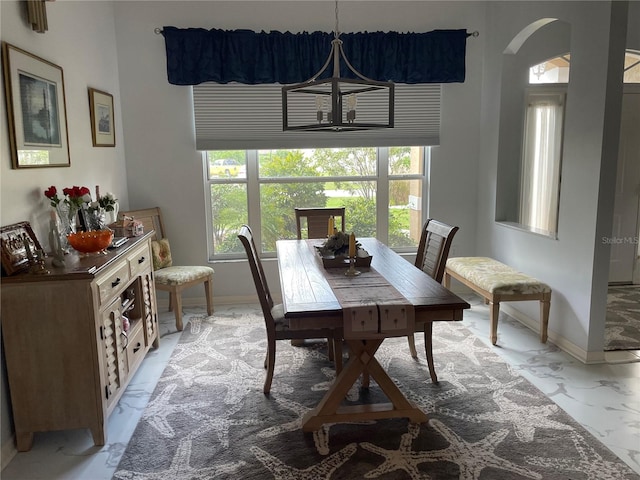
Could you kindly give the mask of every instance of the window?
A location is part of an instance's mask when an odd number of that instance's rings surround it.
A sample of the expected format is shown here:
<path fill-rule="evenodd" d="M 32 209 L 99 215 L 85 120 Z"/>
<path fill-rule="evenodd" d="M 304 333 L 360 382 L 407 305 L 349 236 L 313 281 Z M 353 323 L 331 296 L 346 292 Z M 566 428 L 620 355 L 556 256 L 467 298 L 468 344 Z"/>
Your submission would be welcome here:
<path fill-rule="evenodd" d="M 209 199 L 210 259 L 241 258 L 243 250 L 236 236 L 242 223 L 250 223 L 263 254 L 269 255 L 275 254 L 275 242 L 279 239 L 296 239 L 294 207 L 321 207 L 346 206 L 346 230 L 355 232 L 357 236 L 374 236 L 398 251 L 413 251 L 419 241 L 425 204 L 426 176 L 429 149 L 425 147 L 364 147 L 360 148 L 327 148 L 307 149 L 207 151 L 203 154 L 207 176 L 206 183 L 210 193 Z"/>
<path fill-rule="evenodd" d="M 529 72 L 529 84 L 544 84 L 565 83 L 569 83 L 570 61 L 570 54 L 568 53 L 530 67 Z M 640 83 L 640 52 L 628 49 L 625 53 L 623 83 Z"/>
<path fill-rule="evenodd" d="M 525 111 L 525 119 L 520 196 L 520 223 L 544 234 L 555 234 L 557 227 L 560 184 L 560 172 L 562 145 L 562 134 L 564 103 L 564 93 L 546 91 L 528 91 L 527 96 L 527 105 Z"/>
<path fill-rule="evenodd" d="M 557 233 L 561 178 L 561 163 L 564 109 L 567 87 L 570 80 L 571 56 L 568 52 L 528 67 L 528 86 L 524 91 L 525 105 L 521 114 L 524 118 L 522 135 L 510 126 L 500 133 L 505 135 L 503 154 L 499 162 L 499 183 L 496 207 L 496 220 L 555 238 Z M 625 55 L 623 80 L 625 84 L 640 83 L 640 51 L 626 50 Z M 515 100 L 520 93 L 517 86 L 511 88 L 503 83 L 503 100 Z M 519 163 L 509 161 L 516 156 L 515 138 L 521 138 Z M 502 73 L 512 76 L 523 63 L 513 62 L 513 69 Z M 519 177 L 519 183 L 512 182 Z"/>
<path fill-rule="evenodd" d="M 530 67 L 529 72 L 529 84 L 569 83 L 570 62 L 570 54 L 568 53 Z"/>

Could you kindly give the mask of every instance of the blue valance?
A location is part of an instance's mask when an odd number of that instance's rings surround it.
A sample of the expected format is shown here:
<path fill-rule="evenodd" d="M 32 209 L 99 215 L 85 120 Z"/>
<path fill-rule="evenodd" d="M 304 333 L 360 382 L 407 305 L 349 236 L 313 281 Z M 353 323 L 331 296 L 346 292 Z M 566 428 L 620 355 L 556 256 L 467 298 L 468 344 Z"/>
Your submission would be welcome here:
<path fill-rule="evenodd" d="M 324 64 L 329 54 L 334 34 L 322 32 L 305 33 L 257 32 L 246 30 L 230 30 L 192 28 L 182 29 L 165 25 L 163 29 L 167 58 L 167 70 L 169 83 L 179 85 L 195 85 L 205 82 L 225 83 L 234 82 L 246 84 L 286 84 L 297 83 L 307 80 L 317 73 Z M 356 70 L 365 76 L 375 80 L 409 84 L 422 83 L 441 83 L 464 82 L 467 30 L 436 30 L 425 33 L 408 33 L 386 32 L 342 33 L 340 37 L 346 57 Z M 355 76 L 342 64 L 340 73 L 343 78 Z M 332 76 L 331 64 L 321 78 Z"/>

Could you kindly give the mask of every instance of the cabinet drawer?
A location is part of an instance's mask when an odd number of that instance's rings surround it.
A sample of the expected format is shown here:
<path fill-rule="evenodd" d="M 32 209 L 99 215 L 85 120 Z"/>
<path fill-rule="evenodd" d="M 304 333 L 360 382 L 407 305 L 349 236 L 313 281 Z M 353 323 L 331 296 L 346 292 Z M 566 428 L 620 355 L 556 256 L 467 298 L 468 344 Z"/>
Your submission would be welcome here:
<path fill-rule="evenodd" d="M 128 263 L 123 262 L 110 273 L 96 281 L 98 287 L 100 306 L 105 304 L 116 295 L 121 292 L 128 283 L 130 277 Z"/>
<path fill-rule="evenodd" d="M 127 256 L 128 266 L 129 264 L 129 270 L 131 277 L 135 277 L 141 272 L 151 267 L 151 255 L 147 244 L 144 245 L 133 252 Z"/>
<path fill-rule="evenodd" d="M 133 328 L 129 333 L 127 348 L 127 358 L 129 371 L 133 371 L 138 363 L 142 361 L 145 353 L 144 330 L 142 327 L 142 322 L 138 322 L 136 325 L 137 328 Z"/>

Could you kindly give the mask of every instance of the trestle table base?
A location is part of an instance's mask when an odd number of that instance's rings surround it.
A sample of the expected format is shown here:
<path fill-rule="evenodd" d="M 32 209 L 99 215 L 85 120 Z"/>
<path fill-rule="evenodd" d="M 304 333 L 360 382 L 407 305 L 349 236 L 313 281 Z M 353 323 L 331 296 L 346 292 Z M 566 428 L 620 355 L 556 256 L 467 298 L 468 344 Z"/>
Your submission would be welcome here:
<path fill-rule="evenodd" d="M 422 423 L 428 421 L 428 416 L 412 402 L 405 397 L 381 365 L 375 358 L 375 354 L 384 339 L 372 340 L 346 340 L 350 350 L 350 358 L 329 389 L 317 406 L 303 417 L 302 424 L 303 431 L 308 432 L 319 430 L 323 424 L 332 423 L 347 423 L 377 419 L 394 418 L 407 418 L 414 423 Z M 366 404 L 362 405 L 346 406 L 341 405 L 351 388 L 362 374 L 371 376 L 377 383 L 389 399 L 391 403 Z"/>

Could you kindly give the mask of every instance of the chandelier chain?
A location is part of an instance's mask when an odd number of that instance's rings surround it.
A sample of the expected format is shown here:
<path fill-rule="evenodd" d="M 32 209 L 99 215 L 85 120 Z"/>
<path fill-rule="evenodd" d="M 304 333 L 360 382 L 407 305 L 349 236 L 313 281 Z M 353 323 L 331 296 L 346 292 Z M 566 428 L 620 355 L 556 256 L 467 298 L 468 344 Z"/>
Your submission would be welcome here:
<path fill-rule="evenodd" d="M 339 28 L 338 6 L 338 0 L 336 0 L 335 3 L 335 24 L 334 39 L 338 39 L 340 35 Z"/>

